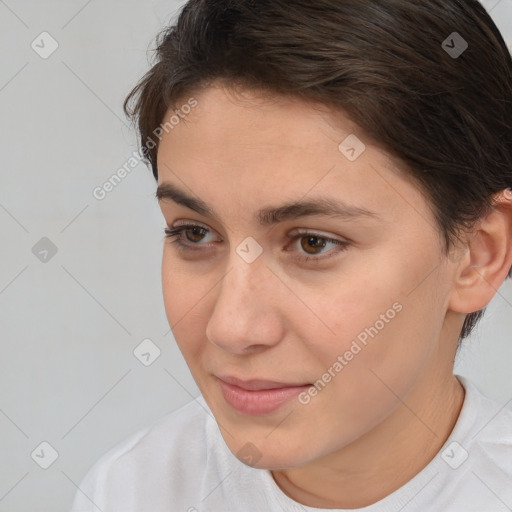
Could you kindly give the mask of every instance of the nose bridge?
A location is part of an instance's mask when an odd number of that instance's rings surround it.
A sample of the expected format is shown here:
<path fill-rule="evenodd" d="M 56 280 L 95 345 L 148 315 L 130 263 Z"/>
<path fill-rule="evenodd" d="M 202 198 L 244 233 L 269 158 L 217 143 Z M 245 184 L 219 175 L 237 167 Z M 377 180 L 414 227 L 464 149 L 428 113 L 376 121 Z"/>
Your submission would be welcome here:
<path fill-rule="evenodd" d="M 228 307 L 231 311 L 235 307 L 238 316 L 243 315 L 246 320 L 251 316 L 258 314 L 258 310 L 262 310 L 268 306 L 271 292 L 266 288 L 271 288 L 270 281 L 272 274 L 266 266 L 263 258 L 259 258 L 255 261 L 251 263 L 244 262 L 236 253 L 230 261 L 230 269 L 221 281 L 217 297 L 216 305 L 216 309 Z"/>
<path fill-rule="evenodd" d="M 249 346 L 260 345 L 271 345 L 277 343 L 282 335 L 276 296 L 277 287 L 272 272 L 268 269 L 262 256 L 248 264 L 234 251 L 231 258 L 229 270 L 224 276 L 219 284 L 213 310 L 207 326 L 207 337 L 213 343 L 228 351 L 237 352 L 244 352 Z"/>
<path fill-rule="evenodd" d="M 259 286 L 265 286 L 265 282 L 268 281 L 268 277 L 269 271 L 266 265 L 265 258 L 263 254 L 253 260 L 247 259 L 244 253 L 250 254 L 251 248 L 248 242 L 242 242 L 234 251 L 230 262 L 233 269 L 230 278 L 234 281 L 233 285 L 242 287 L 240 291 L 246 291 L 250 294 L 258 291 Z"/>

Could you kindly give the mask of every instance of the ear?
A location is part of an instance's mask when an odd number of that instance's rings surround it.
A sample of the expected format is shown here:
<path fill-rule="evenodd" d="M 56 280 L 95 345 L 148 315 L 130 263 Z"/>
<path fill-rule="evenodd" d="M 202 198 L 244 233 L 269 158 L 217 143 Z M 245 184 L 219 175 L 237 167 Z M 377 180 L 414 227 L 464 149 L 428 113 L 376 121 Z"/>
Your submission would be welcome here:
<path fill-rule="evenodd" d="M 493 208 L 485 218 L 480 219 L 469 237 L 465 246 L 466 251 L 463 257 L 458 261 L 454 276 L 454 285 L 448 308 L 459 313 L 471 313 L 479 310 L 488 305 L 507 276 L 512 266 L 512 192 L 509 188 L 495 195 L 493 199 Z"/>

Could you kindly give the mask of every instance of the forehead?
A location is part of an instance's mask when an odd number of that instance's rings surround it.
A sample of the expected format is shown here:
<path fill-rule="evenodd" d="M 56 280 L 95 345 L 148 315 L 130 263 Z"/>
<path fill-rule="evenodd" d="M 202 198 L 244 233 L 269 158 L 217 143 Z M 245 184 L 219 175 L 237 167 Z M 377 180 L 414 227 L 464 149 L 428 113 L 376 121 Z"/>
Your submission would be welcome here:
<path fill-rule="evenodd" d="M 320 103 L 289 96 L 273 94 L 267 91 L 229 87 L 221 83 L 216 82 L 208 87 L 194 91 L 193 96 L 198 105 L 186 115 L 181 115 L 180 125 L 193 125 L 196 132 L 200 132 L 202 140 L 207 144 L 227 136 L 231 144 L 236 140 L 245 142 L 248 146 L 257 138 L 258 144 L 268 143 L 268 145 L 283 144 L 295 141 L 295 145 L 306 148 L 309 140 L 311 146 L 320 135 L 319 130 L 326 137 L 331 137 L 333 144 L 344 132 L 356 134 L 361 138 L 368 138 L 355 123 L 350 120 L 341 110 L 336 111 L 331 107 Z M 190 99 L 184 96 L 177 104 L 178 108 L 181 103 L 185 104 Z M 164 122 L 173 112 L 172 108 L 164 118 Z M 275 134 L 281 134 L 284 138 L 276 140 Z M 173 133 L 177 127 L 172 128 Z"/>
<path fill-rule="evenodd" d="M 239 91 L 234 93 L 220 86 L 213 86 L 193 95 L 198 105 L 169 131 L 163 133 L 158 152 L 159 184 L 170 183 L 201 198 L 211 205 L 222 203 L 228 208 L 235 204 L 255 210 L 265 204 L 277 204 L 285 200 L 294 200 L 328 194 L 344 203 L 369 210 L 372 204 L 386 208 L 411 207 L 400 200 L 400 194 L 411 195 L 411 183 L 400 169 L 399 163 L 374 144 L 350 119 L 339 112 L 335 114 L 325 106 L 309 103 L 290 97 L 263 97 L 254 91 Z"/>

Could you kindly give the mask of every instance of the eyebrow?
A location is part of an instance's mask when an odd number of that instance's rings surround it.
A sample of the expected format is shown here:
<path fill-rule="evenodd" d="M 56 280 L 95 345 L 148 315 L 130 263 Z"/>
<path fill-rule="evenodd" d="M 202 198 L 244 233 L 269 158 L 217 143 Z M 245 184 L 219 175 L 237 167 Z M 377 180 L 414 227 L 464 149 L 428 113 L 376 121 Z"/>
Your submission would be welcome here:
<path fill-rule="evenodd" d="M 326 216 L 340 218 L 344 220 L 349 220 L 364 217 L 379 218 L 376 213 L 361 207 L 345 204 L 327 197 L 321 197 L 303 201 L 293 201 L 277 207 L 262 208 L 256 212 L 256 218 L 260 225 L 269 226 L 284 221 L 307 216 Z M 200 199 L 190 196 L 176 186 L 169 183 L 161 183 L 157 188 L 155 195 L 159 203 L 164 200 L 171 200 L 192 210 L 201 215 L 220 220 L 214 209 Z"/>

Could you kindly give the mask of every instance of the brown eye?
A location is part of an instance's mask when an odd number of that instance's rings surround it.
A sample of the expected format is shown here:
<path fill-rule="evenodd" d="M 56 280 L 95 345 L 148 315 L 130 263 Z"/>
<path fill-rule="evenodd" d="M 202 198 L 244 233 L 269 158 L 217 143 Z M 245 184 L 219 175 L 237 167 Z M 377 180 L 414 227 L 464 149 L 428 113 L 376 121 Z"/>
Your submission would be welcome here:
<path fill-rule="evenodd" d="M 184 224 L 175 226 L 171 229 L 166 228 L 164 230 L 166 238 L 175 239 L 171 241 L 179 247 L 186 248 L 195 249 L 195 245 L 198 248 L 209 245 L 208 243 L 204 243 L 204 241 L 209 242 L 208 235 L 215 237 L 208 228 L 195 224 Z"/>
<path fill-rule="evenodd" d="M 291 250 L 296 253 L 294 257 L 300 261 L 316 262 L 319 263 L 346 250 L 350 243 L 348 240 L 331 238 L 318 233 L 314 233 L 304 230 L 297 230 L 287 236 L 292 239 L 291 248 L 286 250 Z M 334 249 L 329 250 L 329 245 L 333 246 Z M 300 240 L 299 244 L 295 243 Z"/>
<path fill-rule="evenodd" d="M 198 226 L 194 226 L 194 227 L 187 228 L 183 230 L 186 236 L 187 240 L 193 243 L 197 243 L 201 241 L 204 237 L 205 236 L 207 231 L 203 228 Z M 189 233 L 193 233 L 190 236 Z"/>
<path fill-rule="evenodd" d="M 301 238 L 301 247 L 309 254 L 319 254 L 321 250 L 326 246 L 326 239 L 322 237 L 316 236 L 307 236 Z"/>

